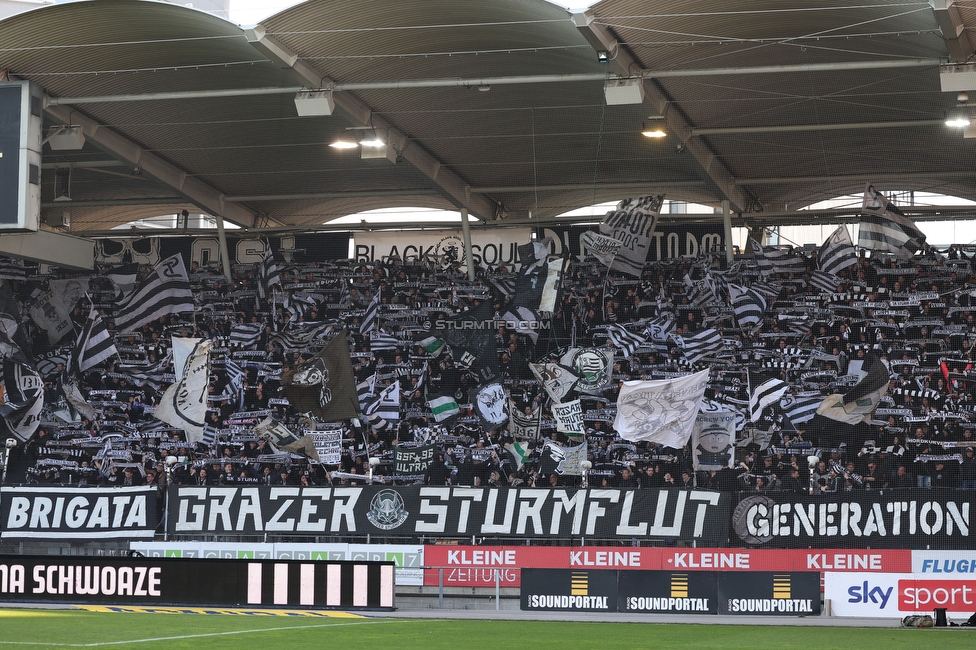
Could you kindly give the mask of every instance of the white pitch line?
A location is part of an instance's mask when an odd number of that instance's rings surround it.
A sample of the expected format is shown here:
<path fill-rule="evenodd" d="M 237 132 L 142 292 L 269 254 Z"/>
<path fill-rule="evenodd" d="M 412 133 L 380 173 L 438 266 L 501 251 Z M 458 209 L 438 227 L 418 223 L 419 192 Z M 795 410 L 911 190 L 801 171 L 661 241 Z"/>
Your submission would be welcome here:
<path fill-rule="evenodd" d="M 165 641 L 211 637 L 277 631 L 360 625 L 391 622 L 392 618 L 384 620 L 374 620 L 345 623 L 285 626 L 281 627 L 206 633 L 130 640 L 88 643 L 67 643 L 61 642 L 57 643 L 43 642 L 9 641 L 0 640 L 0 645 L 20 645 L 85 648 Z"/>

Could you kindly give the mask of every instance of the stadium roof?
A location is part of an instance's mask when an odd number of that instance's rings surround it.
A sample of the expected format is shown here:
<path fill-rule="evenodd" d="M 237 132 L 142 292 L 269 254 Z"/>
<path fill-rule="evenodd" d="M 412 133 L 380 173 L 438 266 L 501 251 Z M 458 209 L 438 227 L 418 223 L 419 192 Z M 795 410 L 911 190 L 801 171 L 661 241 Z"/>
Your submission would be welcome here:
<path fill-rule="evenodd" d="M 94 234 L 133 220 L 187 209 L 216 214 L 247 228 L 310 227 L 361 210 L 404 205 L 453 209 L 464 205 L 479 218 L 539 221 L 587 204 L 650 192 L 717 207 L 726 199 L 745 223 L 786 218 L 797 208 L 860 189 L 869 180 L 881 189 L 924 190 L 970 198 L 975 194 L 973 141 L 943 123 L 957 107 L 957 93 L 940 90 L 940 63 L 969 61 L 976 9 L 945 2 L 893 0 L 724 0 L 715 2 L 606 0 L 577 15 L 542 0 L 308 0 L 267 19 L 250 31 L 203 12 L 173 4 L 127 0 L 102 0 L 50 5 L 0 21 L 0 70 L 41 85 L 49 98 L 46 123 L 81 125 L 88 140 L 80 151 L 44 151 L 43 210 L 56 216 L 70 205 L 72 234 Z M 294 99 L 301 89 L 331 90 L 336 108 L 331 116 L 298 117 Z M 641 78 L 642 103 L 607 105 L 604 84 L 612 77 Z M 388 157 L 361 160 L 361 148 L 338 150 L 327 146 L 338 138 L 358 139 L 374 134 L 387 141 Z M 70 202 L 54 202 L 57 168 L 71 167 Z M 643 127 L 660 126 L 668 136 L 652 140 L 641 135 Z"/>

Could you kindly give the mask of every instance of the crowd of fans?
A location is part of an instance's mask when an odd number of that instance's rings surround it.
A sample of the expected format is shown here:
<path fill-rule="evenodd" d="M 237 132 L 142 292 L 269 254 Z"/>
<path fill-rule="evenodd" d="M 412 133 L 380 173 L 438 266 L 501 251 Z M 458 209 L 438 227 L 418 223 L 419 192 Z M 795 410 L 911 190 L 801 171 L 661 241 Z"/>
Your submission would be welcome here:
<path fill-rule="evenodd" d="M 843 283 L 832 293 L 812 286 L 803 270 L 762 276 L 754 258 L 743 257 L 729 267 L 721 256 L 648 263 L 641 278 L 621 276 L 592 261 L 570 260 L 557 309 L 540 329 L 500 326 L 494 332 L 498 372 L 511 396 L 513 410 L 543 413 L 525 462 L 520 464 L 504 447 L 517 440 L 507 427 L 486 431 L 469 409 L 467 392 L 483 381 L 449 346 L 436 355 L 418 344 L 430 335 L 429 320 L 456 318 L 461 311 L 489 300 L 500 318 L 511 298 L 518 268 L 481 269 L 473 283 L 453 264 L 440 260 L 278 262 L 282 282 L 264 292 L 259 265 L 236 265 L 228 282 L 218 267 L 191 266 L 190 277 L 198 305 L 194 312 L 169 315 L 129 333 L 113 333 L 120 355 L 81 375 L 81 391 L 99 415 L 93 420 L 72 417 L 61 388 L 73 334 L 53 346 L 42 329 L 23 316 L 36 364 L 45 381 L 45 406 L 39 430 L 19 451 L 21 473 L 8 472 L 7 482 L 83 485 L 364 485 L 368 482 L 532 486 L 583 484 L 647 488 L 702 486 L 719 490 L 824 493 L 902 487 L 975 488 L 976 373 L 973 369 L 976 305 L 972 258 L 956 248 L 903 261 L 887 256 L 865 256 L 840 274 Z M 285 453 L 253 434 L 254 425 L 271 415 L 301 434 L 316 427 L 289 405 L 282 394 L 281 373 L 314 355 L 330 337 L 346 331 L 357 381 L 372 381 L 374 388 L 400 382 L 399 417 L 380 431 L 358 422 L 342 422 L 342 447 L 336 464 L 317 464 L 300 455 Z M 690 444 L 679 450 L 621 440 L 612 427 L 618 380 L 668 378 L 707 367 L 712 370 L 706 398 L 739 413 L 737 449 L 730 468 L 695 472 Z M 648 339 L 630 355 L 616 349 L 613 383 L 599 394 L 581 394 L 591 470 L 584 476 L 557 473 L 539 460 L 543 439 L 574 447 L 582 442 L 557 433 L 547 396 L 529 370 L 529 362 L 555 358 L 568 347 L 613 347 L 606 326 L 617 324 Z M 153 409 L 165 387 L 173 381 L 170 336 L 210 338 L 214 341 L 206 443 L 188 444 L 183 433 L 153 418 Z M 889 367 L 893 383 L 870 422 L 853 426 L 825 424 L 809 410 L 790 416 L 791 405 L 845 390 L 854 380 L 847 371 L 872 351 Z M 763 290 L 769 299 L 760 327 L 740 328 L 722 285 L 728 278 Z M 674 335 L 688 337 L 711 327 L 722 333 L 724 349 L 692 363 L 674 338 L 652 339 L 645 329 L 651 323 L 669 323 Z M 754 423 L 748 417 L 749 369 L 789 382 L 789 394 Z M 72 321 L 81 329 L 93 302 L 112 331 L 115 288 L 104 273 L 89 279 L 88 292 L 73 308 Z M 435 461 L 423 477 L 396 478 L 392 469 L 394 447 L 436 442 Z M 454 395 L 462 407 L 462 417 L 446 426 L 434 420 L 426 400 L 433 394 Z M 35 275 L 8 283 L 25 313 L 51 277 Z M 359 332 L 364 313 L 375 293 L 380 290 L 379 339 Z M 700 280 L 706 277 L 719 288 L 703 301 Z M 244 372 L 236 384 L 228 364 Z M 814 262 L 795 251 L 809 272 Z"/>

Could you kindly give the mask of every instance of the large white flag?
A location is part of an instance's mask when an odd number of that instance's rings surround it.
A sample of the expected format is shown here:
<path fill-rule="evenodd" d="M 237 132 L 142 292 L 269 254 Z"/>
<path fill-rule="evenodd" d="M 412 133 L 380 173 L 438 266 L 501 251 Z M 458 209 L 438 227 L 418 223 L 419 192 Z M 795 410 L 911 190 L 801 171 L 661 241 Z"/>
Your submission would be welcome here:
<path fill-rule="evenodd" d="M 184 369 L 177 368 L 179 379 L 166 390 L 154 414 L 156 418 L 184 431 L 188 442 L 195 443 L 203 440 L 204 427 L 207 404 L 207 394 L 210 366 L 210 349 L 212 344 L 211 340 L 201 339 L 187 358 Z"/>
<path fill-rule="evenodd" d="M 647 441 L 678 449 L 682 448 L 690 438 L 704 394 L 709 374 L 707 369 L 691 375 L 667 380 L 641 381 L 627 381 L 622 383 L 617 402 L 617 413 L 613 426 L 622 438 L 632 441 Z"/>

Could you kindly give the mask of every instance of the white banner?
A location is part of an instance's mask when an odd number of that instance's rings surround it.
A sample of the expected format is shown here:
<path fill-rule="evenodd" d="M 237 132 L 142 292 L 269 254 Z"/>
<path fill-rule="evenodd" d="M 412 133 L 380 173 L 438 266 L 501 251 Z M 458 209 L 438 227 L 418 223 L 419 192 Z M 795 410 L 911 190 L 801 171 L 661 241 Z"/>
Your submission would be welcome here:
<path fill-rule="evenodd" d="M 976 577 L 938 578 L 929 574 L 887 573 L 848 573 L 826 572 L 824 576 L 824 597 L 830 601 L 832 615 L 837 616 L 880 618 L 901 618 L 910 614 L 922 613 L 933 615 L 936 608 L 945 608 L 949 617 L 968 618 L 976 609 Z"/>
<path fill-rule="evenodd" d="M 316 431 L 308 433 L 317 452 L 321 463 L 325 465 L 339 465 L 341 461 L 342 445 L 342 429 L 340 427 L 333 430 L 323 431 Z"/>
<path fill-rule="evenodd" d="M 370 262 L 390 257 L 398 257 L 405 261 L 415 260 L 429 256 L 456 260 L 462 267 L 466 267 L 462 232 L 458 230 L 430 231 L 367 232 L 355 234 L 355 259 L 360 262 Z M 517 259 L 517 246 L 530 243 L 532 230 L 528 228 L 493 229 L 471 231 L 473 261 L 476 268 L 485 267 L 495 269 L 503 265 L 511 270 Z"/>
<path fill-rule="evenodd" d="M 927 577 L 964 576 L 976 575 L 976 555 L 971 551 L 956 551 L 912 550 L 912 571 L 917 574 L 923 574 Z"/>
<path fill-rule="evenodd" d="M 187 360 L 185 374 L 166 390 L 154 412 L 156 418 L 184 431 L 189 442 L 194 443 L 203 440 L 204 419 L 206 414 L 208 381 L 209 381 L 211 341 L 202 339 Z"/>
<path fill-rule="evenodd" d="M 564 433 L 571 436 L 581 436 L 585 434 L 585 429 L 582 416 L 583 414 L 580 399 L 561 404 L 555 403 L 551 404 L 551 411 L 557 422 L 557 431 Z"/>

